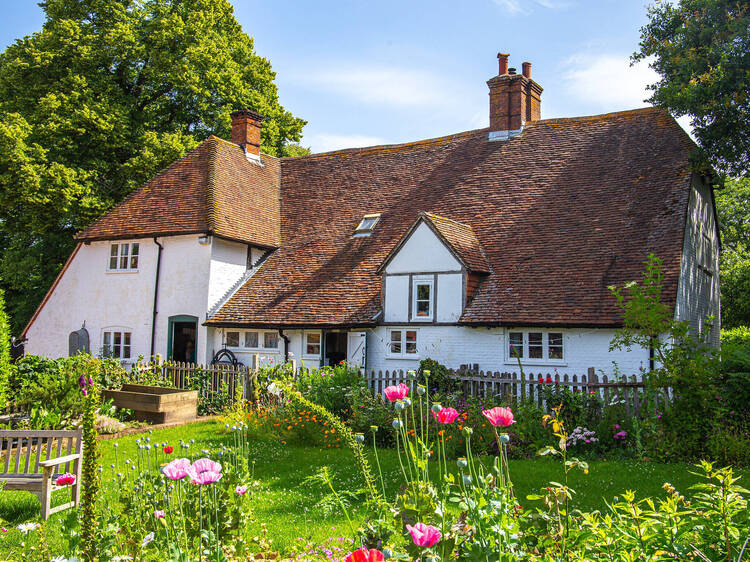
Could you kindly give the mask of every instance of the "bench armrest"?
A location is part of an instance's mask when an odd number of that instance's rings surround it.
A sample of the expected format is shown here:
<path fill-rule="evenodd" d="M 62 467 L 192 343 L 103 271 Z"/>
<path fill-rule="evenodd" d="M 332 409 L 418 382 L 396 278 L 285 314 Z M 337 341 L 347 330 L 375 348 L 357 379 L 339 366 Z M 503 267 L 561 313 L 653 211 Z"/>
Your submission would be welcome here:
<path fill-rule="evenodd" d="M 81 457 L 81 453 L 77 453 L 43 461 L 40 462 L 39 465 L 44 468 L 52 467 L 62 465 L 78 459 Z"/>

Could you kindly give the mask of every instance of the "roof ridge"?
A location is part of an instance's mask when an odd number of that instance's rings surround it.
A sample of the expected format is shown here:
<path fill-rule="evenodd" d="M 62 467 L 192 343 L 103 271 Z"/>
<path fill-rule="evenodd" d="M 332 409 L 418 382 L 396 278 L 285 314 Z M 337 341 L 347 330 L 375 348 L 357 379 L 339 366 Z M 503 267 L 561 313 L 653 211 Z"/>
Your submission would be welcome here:
<path fill-rule="evenodd" d="M 525 123 L 524 127 L 562 122 L 591 121 L 598 121 L 621 116 L 626 116 L 647 113 L 661 113 L 667 111 L 657 106 L 646 106 L 639 108 L 631 109 L 591 115 L 567 117 L 558 117 L 536 120 Z"/>
<path fill-rule="evenodd" d="M 208 225 L 210 231 L 214 232 L 217 226 L 216 215 L 216 166 L 218 158 L 218 142 L 219 138 L 212 135 L 204 141 L 208 146 L 208 164 L 206 174 L 206 216 Z"/>

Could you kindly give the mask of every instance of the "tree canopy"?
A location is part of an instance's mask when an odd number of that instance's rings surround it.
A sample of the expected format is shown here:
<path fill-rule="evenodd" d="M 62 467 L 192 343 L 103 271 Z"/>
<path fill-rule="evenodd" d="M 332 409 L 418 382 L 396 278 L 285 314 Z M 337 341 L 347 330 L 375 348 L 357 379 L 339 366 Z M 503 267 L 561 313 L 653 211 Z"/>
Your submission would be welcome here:
<path fill-rule="evenodd" d="M 728 328 L 740 326 L 750 326 L 750 177 L 737 180 L 728 180 L 723 189 L 716 191 L 716 202 L 719 215 L 722 241 L 722 251 L 720 261 L 720 283 L 722 298 L 722 325 Z"/>
<path fill-rule="evenodd" d="M 212 133 L 229 139 L 231 130 L 230 111 L 245 107 L 265 115 L 261 150 L 275 156 L 299 153 L 298 141 L 305 122 L 280 106 L 271 63 L 254 52 L 253 39 L 241 29 L 228 0 L 46 0 L 40 3 L 47 17 L 41 31 L 16 41 L 0 55 L 0 272 L 15 333 L 20 330 L 62 266 L 73 245 L 73 235 L 159 171 Z"/>
<path fill-rule="evenodd" d="M 647 59 L 662 79 L 651 87 L 653 94 L 649 101 L 666 108 L 676 116 L 690 115 L 694 132 L 710 164 L 723 173 L 735 176 L 745 175 L 750 167 L 750 4 L 745 0 L 659 0 L 649 8 L 649 22 L 641 30 L 640 49 L 632 56 L 635 61 Z"/>

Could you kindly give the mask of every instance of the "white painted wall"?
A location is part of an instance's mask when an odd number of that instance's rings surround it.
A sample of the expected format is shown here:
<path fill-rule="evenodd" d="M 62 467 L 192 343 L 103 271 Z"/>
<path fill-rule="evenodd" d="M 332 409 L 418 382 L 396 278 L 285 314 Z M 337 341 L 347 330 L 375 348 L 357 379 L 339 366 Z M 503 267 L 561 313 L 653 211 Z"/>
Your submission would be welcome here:
<path fill-rule="evenodd" d="M 224 347 L 225 337 L 225 332 L 232 331 L 237 331 L 241 332 L 240 342 L 241 346 L 237 348 L 233 347 L 228 348 L 234 353 L 239 361 L 246 365 L 252 365 L 253 355 L 258 354 L 261 366 L 271 366 L 283 363 L 284 359 L 284 342 L 280 339 L 278 349 L 262 349 L 264 331 L 278 333 L 277 329 L 208 328 L 211 358 L 217 352 Z M 304 353 L 304 331 L 298 330 L 285 330 L 284 334 L 289 338 L 289 359 L 294 360 L 299 367 L 303 364 L 310 368 L 320 368 L 320 358 L 309 356 Z M 242 334 L 246 331 L 259 331 L 259 348 L 249 349 L 243 347 L 244 336 Z"/>
<path fill-rule="evenodd" d="M 681 269 L 675 315 L 676 320 L 688 321 L 695 332 L 703 333 L 708 332 L 708 342 L 718 347 L 720 334 L 720 315 L 719 272 L 719 241 L 717 236 L 712 199 L 709 186 L 704 184 L 696 174 L 693 179 L 689 202 L 681 263 Z M 706 325 L 706 315 L 713 315 L 715 319 L 712 325 Z"/>
<path fill-rule="evenodd" d="M 385 304 L 384 317 L 386 322 L 407 322 L 409 309 L 409 293 L 410 275 L 385 275 Z"/>
<path fill-rule="evenodd" d="M 85 323 L 90 335 L 92 354 L 100 353 L 102 333 L 105 327 L 128 328 L 132 335 L 132 357 L 150 355 L 153 302 L 157 247 L 152 239 L 120 240 L 140 243 L 138 271 L 107 272 L 110 242 L 94 242 L 82 246 L 48 300 L 27 332 L 26 353 L 54 357 L 67 356 L 68 335 Z M 166 355 L 167 343 L 168 317 L 174 315 L 190 315 L 199 318 L 197 341 L 197 357 L 201 360 L 206 354 L 206 329 L 200 325 L 206 314 L 211 246 L 198 244 L 198 235 L 159 238 L 164 247 L 162 255 L 155 349 L 156 354 Z"/>
<path fill-rule="evenodd" d="M 461 271 L 461 265 L 429 227 L 423 221 L 414 231 L 387 266 L 385 270 L 386 274 L 416 272 L 430 272 Z"/>
<path fill-rule="evenodd" d="M 457 322 L 462 313 L 463 301 L 463 273 L 457 274 L 438 274 L 437 279 L 436 304 L 436 322 Z"/>
<path fill-rule="evenodd" d="M 507 330 L 503 328 L 474 328 L 459 326 L 424 326 L 405 325 L 401 326 L 382 326 L 367 332 L 367 368 L 379 370 L 416 369 L 421 359 L 431 358 L 451 368 L 457 368 L 464 364 L 469 365 L 478 364 L 480 371 L 518 372 L 517 362 L 506 357 Z M 555 329 L 550 330 L 564 333 L 564 360 L 560 362 L 533 362 L 529 360 L 522 362 L 526 374 L 549 373 L 553 375 L 556 368 L 559 374 L 587 374 L 588 368 L 593 367 L 610 377 L 615 371 L 613 361 L 617 363 L 621 374 L 638 375 L 641 368 L 648 369 L 648 349 L 635 349 L 631 351 L 609 352 L 609 343 L 614 334 L 612 329 Z M 413 360 L 388 358 L 389 329 L 417 329 L 419 355 Z"/>
<path fill-rule="evenodd" d="M 240 243 L 227 241 L 213 237 L 211 248 L 211 257 L 209 279 L 208 302 L 208 309 L 212 308 L 242 277 L 247 269 L 248 245 Z"/>

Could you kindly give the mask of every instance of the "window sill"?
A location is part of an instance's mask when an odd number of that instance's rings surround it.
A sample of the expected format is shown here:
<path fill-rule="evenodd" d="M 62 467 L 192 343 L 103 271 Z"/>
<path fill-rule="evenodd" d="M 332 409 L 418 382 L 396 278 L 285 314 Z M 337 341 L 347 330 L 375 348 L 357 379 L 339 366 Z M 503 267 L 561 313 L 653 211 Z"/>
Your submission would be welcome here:
<path fill-rule="evenodd" d="M 120 274 L 139 273 L 139 269 L 127 269 L 119 270 L 107 269 L 105 272 L 108 274 Z"/>
<path fill-rule="evenodd" d="M 528 366 L 539 366 L 562 367 L 567 367 L 568 363 L 564 360 L 547 360 L 541 359 L 529 360 L 525 360 L 521 359 L 521 364 L 523 367 Z M 506 359 L 504 363 L 507 365 L 518 365 L 518 361 L 514 359 Z"/>
<path fill-rule="evenodd" d="M 386 355 L 386 360 L 408 360 L 419 361 L 422 359 L 418 356 L 415 356 L 411 355 L 407 356 L 403 355 L 388 355 L 387 357 Z"/>
<path fill-rule="evenodd" d="M 435 320 L 431 317 L 429 318 L 421 317 L 412 317 L 410 320 L 411 323 L 431 323 Z"/>

